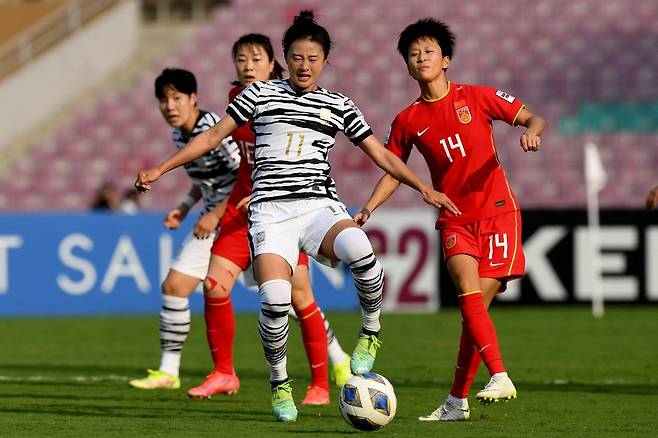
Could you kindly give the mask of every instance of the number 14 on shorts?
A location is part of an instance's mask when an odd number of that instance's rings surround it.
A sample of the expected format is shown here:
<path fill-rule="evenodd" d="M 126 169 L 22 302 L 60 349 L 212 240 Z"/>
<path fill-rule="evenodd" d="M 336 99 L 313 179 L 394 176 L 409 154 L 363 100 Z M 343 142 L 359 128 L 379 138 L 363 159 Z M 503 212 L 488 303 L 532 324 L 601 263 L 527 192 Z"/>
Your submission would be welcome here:
<path fill-rule="evenodd" d="M 508 258 L 508 237 L 507 233 L 503 233 L 499 234 L 495 234 L 489 235 L 489 264 L 493 267 L 500 266 L 504 265 Z M 500 262 L 501 256 L 504 261 Z M 498 262 L 494 262 L 495 259 Z"/>

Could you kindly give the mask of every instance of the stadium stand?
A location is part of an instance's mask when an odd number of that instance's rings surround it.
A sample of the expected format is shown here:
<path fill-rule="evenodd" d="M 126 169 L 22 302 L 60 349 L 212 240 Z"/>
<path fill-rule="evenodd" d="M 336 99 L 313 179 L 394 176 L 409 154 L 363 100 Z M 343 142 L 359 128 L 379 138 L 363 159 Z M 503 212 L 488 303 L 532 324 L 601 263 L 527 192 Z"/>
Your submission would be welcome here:
<path fill-rule="evenodd" d="M 282 30 L 300 8 L 309 6 L 331 33 L 335 44 L 320 85 L 347 93 L 363 110 L 377 135 L 383 140 L 394 115 L 417 96 L 416 84 L 407 77 L 404 63 L 395 50 L 398 34 L 405 25 L 430 14 L 449 23 L 458 36 L 455 58 L 447 77 L 463 83 L 487 83 L 521 97 L 531 110 L 545 116 L 550 126 L 542 140 L 544 148 L 540 154 L 524 154 L 518 146 L 519 129 L 496 124 L 498 152 L 523 207 L 579 208 L 585 205 L 582 146 L 586 139 L 599 144 L 610 182 L 601 193 L 602 207 L 641 207 L 646 191 L 658 181 L 658 42 L 658 2 L 647 0 L 628 2 L 621 0 L 553 0 L 490 2 L 486 0 L 428 2 L 420 0 L 385 0 L 374 2 L 291 0 L 264 1 L 238 0 L 217 8 L 177 52 L 145 71 L 128 91 L 110 91 L 99 96 L 92 108 L 81 110 L 51 138 L 34 145 L 32 155 L 17 160 L 0 182 L 0 209 L 16 211 L 40 209 L 85 210 L 97 186 L 108 178 L 120 186 L 131 184 L 138 169 L 156 163 L 173 151 L 169 130 L 160 117 L 153 96 L 152 81 L 164 66 L 178 66 L 194 71 L 200 83 L 200 106 L 223 114 L 227 91 L 234 74 L 230 58 L 231 43 L 243 33 L 255 31 L 270 35 L 274 42 L 280 41 Z M 340 194 L 346 203 L 357 207 L 366 199 L 381 173 L 341 136 L 331 158 Z M 182 171 L 160 181 L 142 203 L 146 209 L 163 209 L 181 200 L 189 184 Z M 412 190 L 398 190 L 390 206 L 405 207 L 422 204 Z M 411 166 L 427 179 L 424 163 L 412 157 Z"/>

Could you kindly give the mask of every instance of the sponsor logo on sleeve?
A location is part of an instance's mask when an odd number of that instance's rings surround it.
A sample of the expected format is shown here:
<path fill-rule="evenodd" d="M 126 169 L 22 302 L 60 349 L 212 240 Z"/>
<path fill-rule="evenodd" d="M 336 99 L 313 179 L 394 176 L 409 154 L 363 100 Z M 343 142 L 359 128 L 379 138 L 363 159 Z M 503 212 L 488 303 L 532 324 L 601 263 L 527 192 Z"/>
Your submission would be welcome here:
<path fill-rule="evenodd" d="M 499 90 L 497 90 L 495 94 L 497 96 L 511 104 L 512 103 L 514 102 L 515 98 L 515 97 L 503 91 Z"/>
<path fill-rule="evenodd" d="M 348 103 L 350 107 L 354 110 L 357 116 L 358 117 L 362 117 L 363 115 L 360 109 L 356 106 L 352 100 L 348 100 Z"/>

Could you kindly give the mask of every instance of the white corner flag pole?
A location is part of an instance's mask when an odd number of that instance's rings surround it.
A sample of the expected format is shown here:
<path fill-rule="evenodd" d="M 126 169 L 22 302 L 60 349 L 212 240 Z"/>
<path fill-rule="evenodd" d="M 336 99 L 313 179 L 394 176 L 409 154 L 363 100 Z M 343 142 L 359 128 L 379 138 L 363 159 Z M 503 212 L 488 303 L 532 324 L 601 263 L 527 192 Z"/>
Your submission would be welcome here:
<path fill-rule="evenodd" d="M 592 288 L 592 313 L 594 317 L 599 318 L 603 317 L 604 313 L 604 301 L 601 281 L 600 236 L 600 224 L 598 195 L 600 191 L 606 184 L 607 176 L 601 160 L 598 148 L 592 141 L 585 144 L 585 172 L 587 199 L 588 233 L 590 256 L 589 275 L 590 273 L 590 284 Z"/>

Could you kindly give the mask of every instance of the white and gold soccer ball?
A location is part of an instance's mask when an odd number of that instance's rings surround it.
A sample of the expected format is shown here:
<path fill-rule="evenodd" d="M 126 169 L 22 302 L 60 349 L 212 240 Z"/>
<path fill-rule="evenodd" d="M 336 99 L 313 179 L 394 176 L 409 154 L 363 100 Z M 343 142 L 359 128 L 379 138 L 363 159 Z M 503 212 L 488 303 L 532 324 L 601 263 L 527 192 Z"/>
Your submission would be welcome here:
<path fill-rule="evenodd" d="M 384 376 L 371 372 L 360 375 L 355 375 L 346 382 L 339 393 L 339 409 L 345 421 L 356 429 L 369 431 L 380 429 L 389 423 L 395 417 L 397 401 L 393 386 Z"/>

